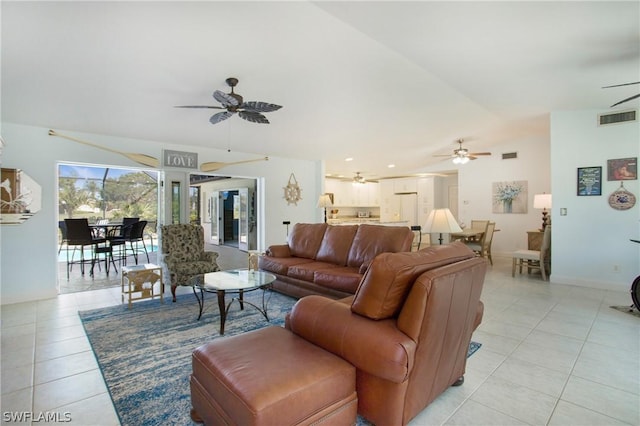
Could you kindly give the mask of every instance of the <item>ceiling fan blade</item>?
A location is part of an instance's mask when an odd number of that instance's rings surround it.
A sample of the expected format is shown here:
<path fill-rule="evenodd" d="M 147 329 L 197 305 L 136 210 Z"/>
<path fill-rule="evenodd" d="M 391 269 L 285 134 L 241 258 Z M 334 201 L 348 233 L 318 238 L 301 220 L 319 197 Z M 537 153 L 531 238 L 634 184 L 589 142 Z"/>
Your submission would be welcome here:
<path fill-rule="evenodd" d="M 620 84 L 607 86 L 601 87 L 604 88 L 608 88 L 619 87 L 631 85 L 638 84 L 640 84 L 640 82 L 632 82 L 628 83 Z"/>
<path fill-rule="evenodd" d="M 480 152 L 476 153 L 468 153 L 469 156 L 482 156 L 493 155 L 489 152 Z"/>
<path fill-rule="evenodd" d="M 209 120 L 211 124 L 216 124 L 227 119 L 231 117 L 234 113 L 229 111 L 225 111 L 223 112 L 217 113 L 210 117 L 210 120 Z"/>
<path fill-rule="evenodd" d="M 218 90 L 217 90 L 213 92 L 213 97 L 225 107 L 233 107 L 238 106 L 238 100 L 228 94 Z"/>
<path fill-rule="evenodd" d="M 279 105 L 264 102 L 254 101 L 248 101 L 250 102 L 245 102 L 239 107 L 251 112 L 270 112 L 278 110 L 283 107 Z"/>
<path fill-rule="evenodd" d="M 176 108 L 200 108 L 217 109 L 226 109 L 226 108 L 215 106 L 206 106 L 190 105 L 187 105 L 183 106 L 173 106 Z"/>
<path fill-rule="evenodd" d="M 244 111 L 240 111 L 239 114 L 240 117 L 248 121 L 256 123 L 268 124 L 269 122 L 267 118 L 263 115 L 257 112 Z"/>
<path fill-rule="evenodd" d="M 629 101 L 640 97 L 640 94 L 636 94 L 636 95 L 630 97 L 616 103 L 610 106 L 613 107 L 614 107 L 621 104 Z"/>
<path fill-rule="evenodd" d="M 477 157 L 471 154 L 470 154 L 465 157 L 471 160 L 476 160 L 477 158 Z"/>
<path fill-rule="evenodd" d="M 452 157 L 450 158 L 456 157 L 455 153 L 454 155 L 448 154 L 440 154 L 438 155 L 433 155 L 433 157 Z"/>

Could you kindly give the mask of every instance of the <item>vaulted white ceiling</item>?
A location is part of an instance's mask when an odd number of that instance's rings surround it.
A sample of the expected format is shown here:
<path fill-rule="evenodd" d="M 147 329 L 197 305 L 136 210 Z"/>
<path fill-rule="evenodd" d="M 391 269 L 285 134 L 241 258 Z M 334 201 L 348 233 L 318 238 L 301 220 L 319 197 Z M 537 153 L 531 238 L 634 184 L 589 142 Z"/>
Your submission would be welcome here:
<path fill-rule="evenodd" d="M 2 121 L 36 126 L 216 148 L 252 154 L 326 160 L 326 172 L 352 175 L 358 170 L 368 178 L 415 173 L 443 160 L 432 155 L 452 152 L 456 138 L 466 138 L 470 151 L 490 151 L 494 145 L 519 138 L 547 137 L 551 110 L 600 109 L 608 111 L 611 104 L 640 92 L 640 85 L 606 89 L 601 86 L 640 81 L 640 3 L 636 1 L 500 2 L 364 1 L 308 2 L 304 1 L 104 2 L 1 2 L 2 28 Z M 235 91 L 247 100 L 266 101 L 284 106 L 280 111 L 266 113 L 271 125 L 249 123 L 236 116 L 214 126 L 207 120 L 217 110 L 173 108 L 177 105 L 218 105 L 212 97 L 213 90 L 229 91 L 224 80 L 230 76 L 240 79 Z M 612 110 L 639 108 L 637 98 Z"/>

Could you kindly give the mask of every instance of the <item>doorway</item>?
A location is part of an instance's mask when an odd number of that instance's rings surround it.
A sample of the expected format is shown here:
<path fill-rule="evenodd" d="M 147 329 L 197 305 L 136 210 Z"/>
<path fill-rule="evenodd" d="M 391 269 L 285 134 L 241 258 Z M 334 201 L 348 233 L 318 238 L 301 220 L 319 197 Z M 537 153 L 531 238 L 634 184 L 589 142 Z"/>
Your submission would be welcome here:
<path fill-rule="evenodd" d="M 95 265 L 93 277 L 87 269 L 82 275 L 80 265 L 73 263 L 80 260 L 81 253 L 79 248 L 67 244 L 64 238 L 64 219 L 85 218 L 95 232 L 104 232 L 108 229 L 114 229 L 127 218 L 134 218 L 148 222 L 144 228 L 142 241 L 152 263 L 157 259 L 158 241 L 156 230 L 159 211 L 159 172 L 155 170 L 115 167 L 100 165 L 73 163 L 59 163 L 57 196 L 59 237 L 56 249 L 58 264 L 58 287 L 61 294 L 120 286 L 120 276 L 121 262 L 116 262 L 117 273 L 112 266 L 108 275 L 103 260 Z M 88 246 L 83 254 L 85 259 L 94 255 Z"/>
<path fill-rule="evenodd" d="M 220 213 L 222 217 L 223 230 L 222 234 L 223 238 L 223 244 L 229 246 L 238 247 L 239 235 L 240 209 L 240 198 L 238 190 L 231 190 L 229 191 L 222 191 L 221 193 L 223 201 L 223 208 Z"/>
<path fill-rule="evenodd" d="M 205 234 L 205 242 L 212 245 L 233 247 L 243 251 L 256 250 L 258 237 L 256 204 L 257 192 L 257 179 L 200 175 L 191 175 L 190 182 L 193 196 L 190 209 L 197 209 L 198 212 L 190 212 L 190 218 L 200 218 Z"/>

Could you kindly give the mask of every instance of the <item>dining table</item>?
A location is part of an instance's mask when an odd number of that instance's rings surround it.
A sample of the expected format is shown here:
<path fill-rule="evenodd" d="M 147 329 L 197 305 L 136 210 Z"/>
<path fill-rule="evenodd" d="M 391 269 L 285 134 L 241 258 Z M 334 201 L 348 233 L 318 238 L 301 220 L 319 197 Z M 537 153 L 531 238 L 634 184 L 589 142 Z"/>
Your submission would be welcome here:
<path fill-rule="evenodd" d="M 106 238 L 109 236 L 113 236 L 117 234 L 119 230 L 123 225 L 122 223 L 107 223 L 103 224 L 90 224 L 89 226 L 95 238 Z"/>
<path fill-rule="evenodd" d="M 482 237 L 484 233 L 484 229 L 474 228 L 466 228 L 459 232 L 454 232 L 450 234 L 451 240 L 456 241 L 454 240 L 469 241 L 479 241 Z"/>

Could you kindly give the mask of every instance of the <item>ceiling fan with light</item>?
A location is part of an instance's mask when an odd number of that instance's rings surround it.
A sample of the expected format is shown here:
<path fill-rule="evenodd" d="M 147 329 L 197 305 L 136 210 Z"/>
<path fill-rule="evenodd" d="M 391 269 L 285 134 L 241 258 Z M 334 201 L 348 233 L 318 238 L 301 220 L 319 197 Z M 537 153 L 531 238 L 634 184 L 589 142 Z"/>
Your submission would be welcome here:
<path fill-rule="evenodd" d="M 624 99 L 610 106 L 613 107 L 640 97 L 640 94 L 637 94 L 630 97 Z M 626 83 L 614 85 L 606 86 L 602 87 L 603 89 L 606 88 L 611 88 L 627 86 L 631 85 L 640 84 L 640 82 L 633 82 L 629 83 Z"/>
<path fill-rule="evenodd" d="M 244 101 L 242 96 L 234 92 L 234 88 L 238 83 L 238 79 L 231 77 L 226 79 L 226 83 L 231 87 L 231 93 L 225 93 L 219 90 L 214 91 L 213 96 L 222 106 L 191 105 L 179 106 L 174 106 L 177 108 L 201 108 L 218 109 L 227 110 L 212 115 L 209 120 L 213 125 L 229 118 L 236 113 L 245 120 L 256 123 L 267 124 L 269 123 L 268 119 L 260 113 L 276 111 L 283 107 L 279 105 L 256 101 Z"/>
<path fill-rule="evenodd" d="M 436 157 L 447 157 L 451 158 L 454 164 L 464 164 L 471 160 L 475 160 L 479 156 L 487 156 L 492 154 L 489 152 L 484 152 L 470 153 L 467 149 L 462 147 L 463 139 L 459 139 L 455 142 L 460 146 L 456 149 L 454 149 L 453 154 L 449 154 L 433 155 Z"/>
<path fill-rule="evenodd" d="M 360 172 L 356 172 L 356 176 L 353 179 L 353 183 L 356 184 L 364 184 L 367 182 L 363 176 L 361 176 Z"/>

